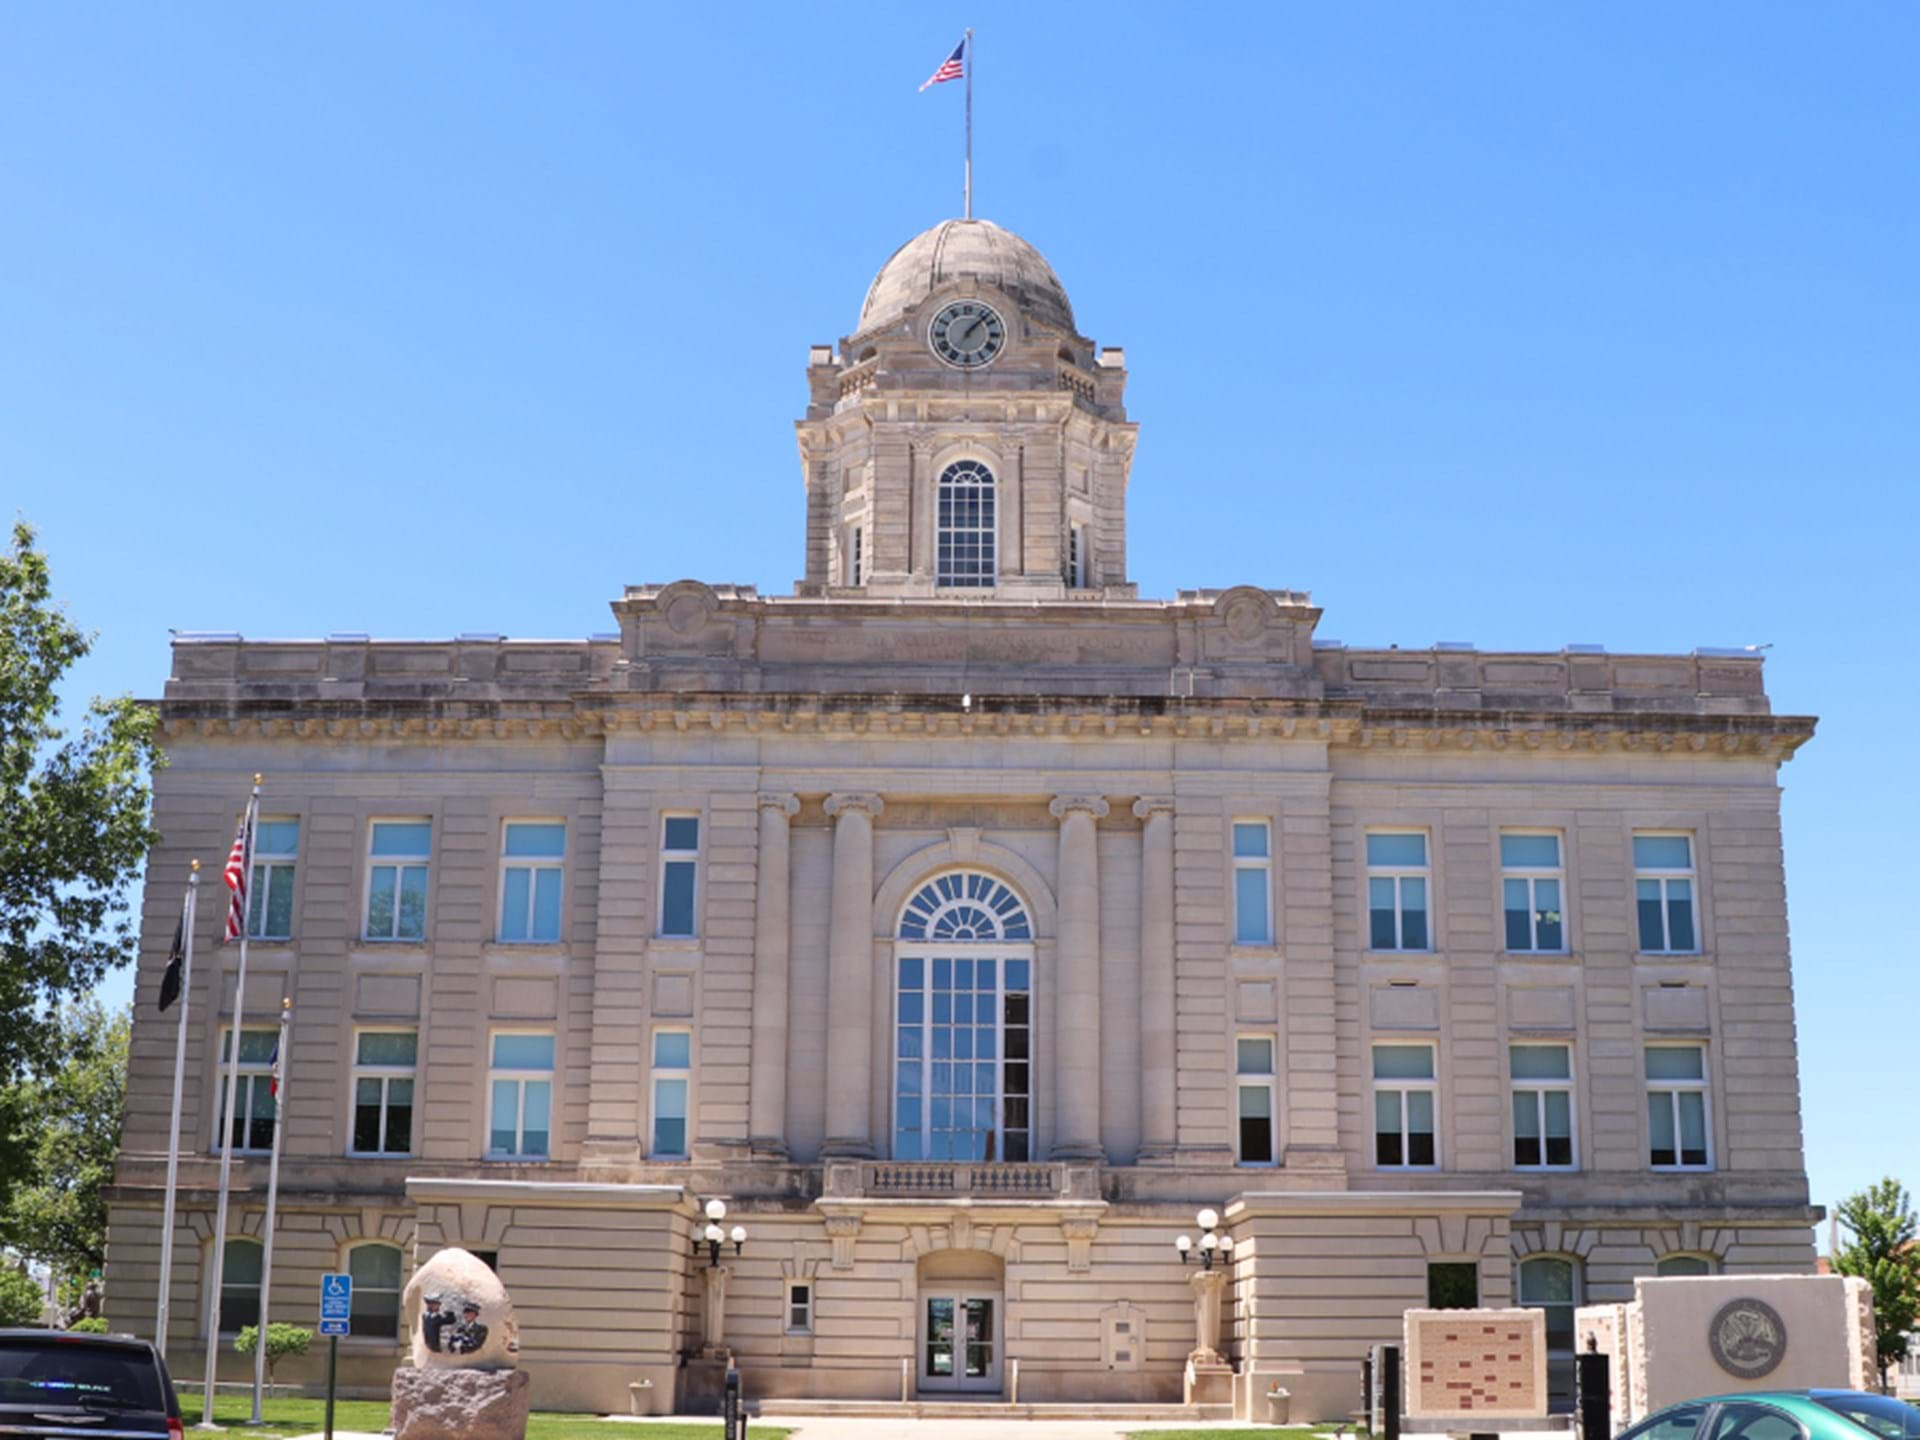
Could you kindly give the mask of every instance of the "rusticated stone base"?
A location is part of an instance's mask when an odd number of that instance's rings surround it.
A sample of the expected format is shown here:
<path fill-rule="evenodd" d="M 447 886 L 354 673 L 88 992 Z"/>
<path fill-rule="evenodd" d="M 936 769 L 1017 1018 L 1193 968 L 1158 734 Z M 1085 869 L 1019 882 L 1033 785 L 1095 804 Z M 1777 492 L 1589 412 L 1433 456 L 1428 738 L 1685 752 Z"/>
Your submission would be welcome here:
<path fill-rule="evenodd" d="M 531 1403 L 530 1376 L 525 1370 L 425 1370 L 405 1365 L 395 1370 L 392 1388 L 392 1419 L 396 1440 L 525 1440 Z"/>

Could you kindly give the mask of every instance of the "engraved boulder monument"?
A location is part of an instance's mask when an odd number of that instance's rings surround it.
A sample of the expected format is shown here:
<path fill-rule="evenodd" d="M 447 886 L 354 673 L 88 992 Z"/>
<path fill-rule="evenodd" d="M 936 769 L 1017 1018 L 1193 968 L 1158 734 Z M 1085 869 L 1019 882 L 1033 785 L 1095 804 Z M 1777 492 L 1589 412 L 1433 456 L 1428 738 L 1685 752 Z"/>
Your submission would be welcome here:
<path fill-rule="evenodd" d="M 436 1254 L 416 1271 L 403 1296 L 403 1318 L 409 1338 L 410 1363 L 395 1370 L 392 1389 L 392 1418 L 396 1440 L 524 1440 L 530 1409 L 530 1377 L 518 1368 L 519 1334 L 512 1304 L 504 1285 L 486 1263 L 466 1250 L 451 1247 Z"/>

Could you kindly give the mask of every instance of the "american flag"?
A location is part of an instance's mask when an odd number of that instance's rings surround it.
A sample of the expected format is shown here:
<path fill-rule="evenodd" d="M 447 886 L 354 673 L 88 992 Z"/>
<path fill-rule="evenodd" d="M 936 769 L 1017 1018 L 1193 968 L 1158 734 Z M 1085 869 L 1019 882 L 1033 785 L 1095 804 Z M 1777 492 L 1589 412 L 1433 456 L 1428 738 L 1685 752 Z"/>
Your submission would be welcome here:
<path fill-rule="evenodd" d="M 224 940 L 230 942 L 242 936 L 246 927 L 248 886 L 253 840 L 254 808 L 250 800 L 235 838 L 223 875 L 224 881 L 232 894 Z"/>
<path fill-rule="evenodd" d="M 965 72 L 964 52 L 967 45 L 964 38 L 952 53 L 919 88 L 921 92 L 934 85 L 962 78 Z"/>

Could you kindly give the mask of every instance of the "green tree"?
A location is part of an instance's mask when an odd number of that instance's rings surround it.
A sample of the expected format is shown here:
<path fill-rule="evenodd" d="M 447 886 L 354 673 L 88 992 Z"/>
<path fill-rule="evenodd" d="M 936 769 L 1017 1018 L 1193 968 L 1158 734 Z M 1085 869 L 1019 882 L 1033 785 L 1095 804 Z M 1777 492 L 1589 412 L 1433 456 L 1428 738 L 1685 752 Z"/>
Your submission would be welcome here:
<path fill-rule="evenodd" d="M 129 893 L 156 836 L 150 821 L 150 770 L 161 763 L 153 712 L 128 697 L 93 702 L 77 737 L 58 728 L 58 688 L 73 665 L 89 652 L 93 638 L 73 624 L 52 598 L 50 570 L 29 526 L 15 523 L 10 550 L 0 556 L 0 1016 L 0 1085 L 17 1101 L 16 1081 L 52 1075 L 64 1060 L 60 1003 L 90 993 L 108 972 L 133 960 L 138 942 Z M 0 1110 L 0 1207 L 26 1173 L 31 1140 L 19 1109 Z"/>
<path fill-rule="evenodd" d="M 41 1321 L 46 1307 L 46 1297 L 39 1284 L 28 1274 L 14 1256 L 0 1257 L 0 1327 L 34 1326 Z"/>
<path fill-rule="evenodd" d="M 268 1323 L 266 1335 L 266 1362 L 269 1386 L 273 1383 L 274 1370 L 279 1361 L 290 1356 L 300 1356 L 307 1353 L 314 1337 L 313 1332 L 305 1328 L 280 1322 Z M 256 1326 L 247 1326 L 240 1331 L 234 1342 L 234 1350 L 251 1357 L 258 1342 L 258 1332 Z"/>
<path fill-rule="evenodd" d="M 50 1077 L 19 1082 L 4 1104 L 22 1116 L 22 1131 L 28 1138 L 26 1175 L 13 1191 L 6 1212 L 0 1212 L 0 1240 L 75 1282 L 105 1268 L 107 1211 L 102 1188 L 109 1183 L 118 1152 L 126 1083 L 130 1022 L 129 1012 L 111 1013 L 92 999 L 68 1007 L 60 1016 L 65 1063 Z"/>
<path fill-rule="evenodd" d="M 1920 1314 L 1920 1246 L 1915 1245 L 1919 1228 L 1906 1189 L 1890 1176 L 1847 1198 L 1837 1209 L 1837 1219 L 1852 1234 L 1851 1242 L 1839 1249 L 1832 1262 L 1837 1274 L 1865 1277 L 1873 1291 L 1877 1337 L 1877 1356 L 1883 1390 L 1888 1385 L 1888 1370 L 1906 1358 Z"/>

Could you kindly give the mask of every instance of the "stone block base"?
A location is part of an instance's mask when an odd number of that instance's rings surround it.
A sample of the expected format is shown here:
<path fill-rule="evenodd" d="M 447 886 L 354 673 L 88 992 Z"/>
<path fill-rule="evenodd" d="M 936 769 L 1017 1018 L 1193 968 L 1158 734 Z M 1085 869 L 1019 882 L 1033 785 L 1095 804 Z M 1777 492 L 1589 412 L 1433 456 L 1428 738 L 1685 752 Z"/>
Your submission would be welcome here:
<path fill-rule="evenodd" d="M 1185 1370 L 1184 1401 L 1187 1405 L 1223 1405 L 1231 1407 L 1234 1402 L 1234 1371 L 1228 1363 L 1214 1361 L 1200 1361 L 1189 1359 Z"/>
<path fill-rule="evenodd" d="M 702 1352 L 688 1357 L 680 1376 L 681 1391 L 676 1412 L 693 1415 L 719 1415 L 722 1411 L 727 1371 L 734 1366 L 731 1351 L 721 1350 L 714 1354 L 703 1348 Z"/>
<path fill-rule="evenodd" d="M 405 1365 L 394 1372 L 392 1388 L 392 1418 L 396 1440 L 525 1440 L 531 1405 L 531 1379 L 525 1370 L 488 1371 L 452 1369 L 423 1369 Z"/>

